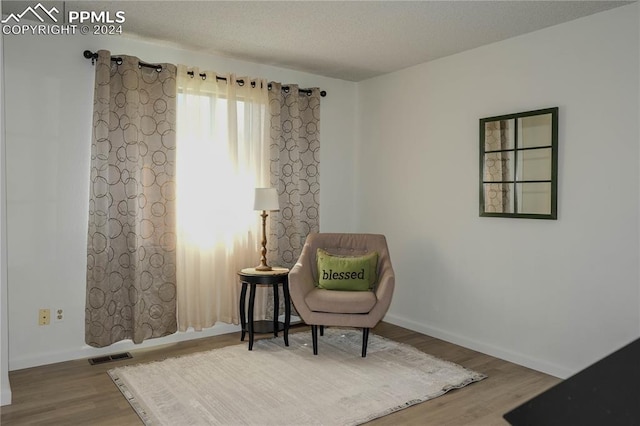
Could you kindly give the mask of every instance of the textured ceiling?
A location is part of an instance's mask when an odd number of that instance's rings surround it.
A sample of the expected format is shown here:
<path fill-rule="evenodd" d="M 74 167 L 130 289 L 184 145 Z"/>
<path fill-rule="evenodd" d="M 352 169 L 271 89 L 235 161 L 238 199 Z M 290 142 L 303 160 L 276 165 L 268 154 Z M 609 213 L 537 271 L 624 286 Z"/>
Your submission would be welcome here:
<path fill-rule="evenodd" d="M 327 1 L 67 1 L 67 9 L 126 11 L 125 32 L 142 38 L 162 41 L 191 50 L 294 69 L 346 80 L 358 81 L 568 21 L 630 3 L 616 1 Z M 17 8 L 15 2 L 4 0 L 2 12 Z"/>

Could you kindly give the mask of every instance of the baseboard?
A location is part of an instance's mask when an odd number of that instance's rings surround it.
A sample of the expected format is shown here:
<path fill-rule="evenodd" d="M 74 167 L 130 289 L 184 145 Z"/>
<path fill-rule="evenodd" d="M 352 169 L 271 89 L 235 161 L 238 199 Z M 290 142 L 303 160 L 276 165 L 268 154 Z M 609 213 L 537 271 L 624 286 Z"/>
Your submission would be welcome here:
<path fill-rule="evenodd" d="M 7 385 L 3 385 L 1 389 L 0 390 L 0 406 L 10 405 L 12 401 L 12 395 L 11 388 Z"/>
<path fill-rule="evenodd" d="M 16 359 L 11 359 L 9 363 L 9 370 L 11 371 L 78 359 L 91 358 L 91 357 L 102 356 L 114 353 L 131 351 L 155 347 L 178 342 L 203 338 L 240 331 L 240 326 L 228 324 L 220 323 L 211 328 L 198 332 L 190 330 L 186 332 L 178 332 L 172 335 L 155 339 L 147 340 L 140 344 L 135 344 L 130 340 L 118 342 L 108 347 L 102 348 L 95 348 L 84 344 L 82 347 L 53 353 L 40 353 L 34 356 L 29 356 Z M 4 388 L 2 396 L 4 399 Z"/>
<path fill-rule="evenodd" d="M 577 372 L 568 368 L 560 366 L 519 353 L 478 341 L 468 337 L 454 334 L 438 328 L 428 326 L 398 315 L 392 314 L 387 314 L 383 321 L 396 325 L 440 339 L 452 343 L 498 358 L 538 371 L 560 378 L 565 379 Z"/>

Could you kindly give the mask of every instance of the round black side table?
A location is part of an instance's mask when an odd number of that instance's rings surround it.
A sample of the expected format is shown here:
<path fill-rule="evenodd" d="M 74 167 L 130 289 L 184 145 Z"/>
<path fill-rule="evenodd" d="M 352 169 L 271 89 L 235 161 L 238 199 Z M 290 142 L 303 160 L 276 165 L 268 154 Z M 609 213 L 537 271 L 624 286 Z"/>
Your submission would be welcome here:
<path fill-rule="evenodd" d="M 249 344 L 248 349 L 252 351 L 255 333 L 273 333 L 276 338 L 279 331 L 284 331 L 284 338 L 285 346 L 289 346 L 288 335 L 291 313 L 288 279 L 289 268 L 273 267 L 271 271 L 259 271 L 254 268 L 245 268 L 238 272 L 239 277 L 242 285 L 239 304 L 240 317 L 242 329 L 241 338 L 243 342 L 247 331 L 249 334 Z M 256 288 L 257 285 L 269 285 L 273 287 L 274 308 L 273 321 L 254 321 L 254 307 Z M 282 284 L 283 289 L 285 310 L 285 319 L 284 323 L 278 321 L 279 311 L 279 298 L 278 285 Z M 248 320 L 246 317 L 246 295 L 248 285 L 250 288 L 248 310 Z"/>

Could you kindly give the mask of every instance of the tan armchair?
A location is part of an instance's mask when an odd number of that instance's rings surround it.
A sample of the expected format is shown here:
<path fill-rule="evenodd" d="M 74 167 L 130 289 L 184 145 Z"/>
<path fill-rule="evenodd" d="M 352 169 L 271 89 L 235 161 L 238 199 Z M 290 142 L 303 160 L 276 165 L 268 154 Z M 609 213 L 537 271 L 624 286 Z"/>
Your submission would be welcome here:
<path fill-rule="evenodd" d="M 308 235 L 299 260 L 289 273 L 290 298 L 303 321 L 312 327 L 313 354 L 318 354 L 318 325 L 322 334 L 324 326 L 338 326 L 363 328 L 362 357 L 366 357 L 369 329 L 375 326 L 385 315 L 390 305 L 395 283 L 395 277 L 389 254 L 385 236 L 373 234 L 351 234 L 320 233 Z M 348 291 L 326 290 L 317 287 L 318 275 L 316 256 L 318 247 L 332 254 L 341 255 L 361 255 L 373 251 L 378 252 L 377 281 L 372 291 Z"/>

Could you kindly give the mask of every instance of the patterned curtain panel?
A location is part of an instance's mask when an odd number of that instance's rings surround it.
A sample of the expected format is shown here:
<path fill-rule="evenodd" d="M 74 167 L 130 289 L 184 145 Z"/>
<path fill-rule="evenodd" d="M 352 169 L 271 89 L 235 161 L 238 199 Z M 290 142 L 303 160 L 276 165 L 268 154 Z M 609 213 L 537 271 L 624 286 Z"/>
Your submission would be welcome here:
<path fill-rule="evenodd" d="M 88 238 L 86 316 L 85 339 L 90 346 L 103 347 L 124 339 L 131 339 L 136 343 L 174 333 L 177 329 L 176 318 L 175 151 L 176 66 L 162 63 L 162 71 L 138 66 L 138 57 L 121 56 L 123 63 L 118 65 L 110 60 L 110 51 L 100 51 L 96 66 L 94 103 Z"/>
<path fill-rule="evenodd" d="M 512 198 L 512 194 L 513 184 L 507 183 L 494 183 L 487 185 L 485 192 L 485 208 L 487 212 L 510 213 L 514 213 L 514 208 Z M 496 152 L 488 155 L 486 162 L 485 173 L 484 179 L 491 181 L 508 181 L 513 180 L 512 166 L 511 161 L 512 152 Z M 513 149 L 510 143 L 510 131 L 514 131 L 508 127 L 514 121 L 500 120 L 486 123 L 485 138 L 486 150 L 496 151 L 500 150 Z"/>
<path fill-rule="evenodd" d="M 291 268 L 299 257 L 307 235 L 313 232 L 319 232 L 319 203 L 320 193 L 319 180 L 320 140 L 319 130 L 320 110 L 320 89 L 312 89 L 312 94 L 300 93 L 297 85 L 287 85 L 288 89 L 283 90 L 282 84 L 271 82 L 272 88 L 269 92 L 269 107 L 271 118 L 270 134 L 271 140 L 270 154 L 271 164 L 271 187 L 278 188 L 280 211 L 270 213 L 269 219 L 268 258 L 269 264 Z M 273 313 L 273 304 L 272 289 L 268 289 L 266 316 L 271 320 Z M 283 298 L 281 294 L 279 312 L 284 312 Z M 292 306 L 292 314 L 297 314 Z"/>
<path fill-rule="evenodd" d="M 278 188 L 280 212 L 270 212 L 270 235 L 268 239 L 270 264 L 291 268 L 297 260 L 308 233 L 319 232 L 319 209 L 320 187 L 319 175 L 320 141 L 319 127 L 320 123 L 320 89 L 312 89 L 312 94 L 300 93 L 297 85 L 288 85 L 288 90 L 282 90 L 282 84 L 271 82 L 272 88 L 269 92 L 269 100 L 271 120 L 270 134 L 271 138 L 271 186 Z"/>

